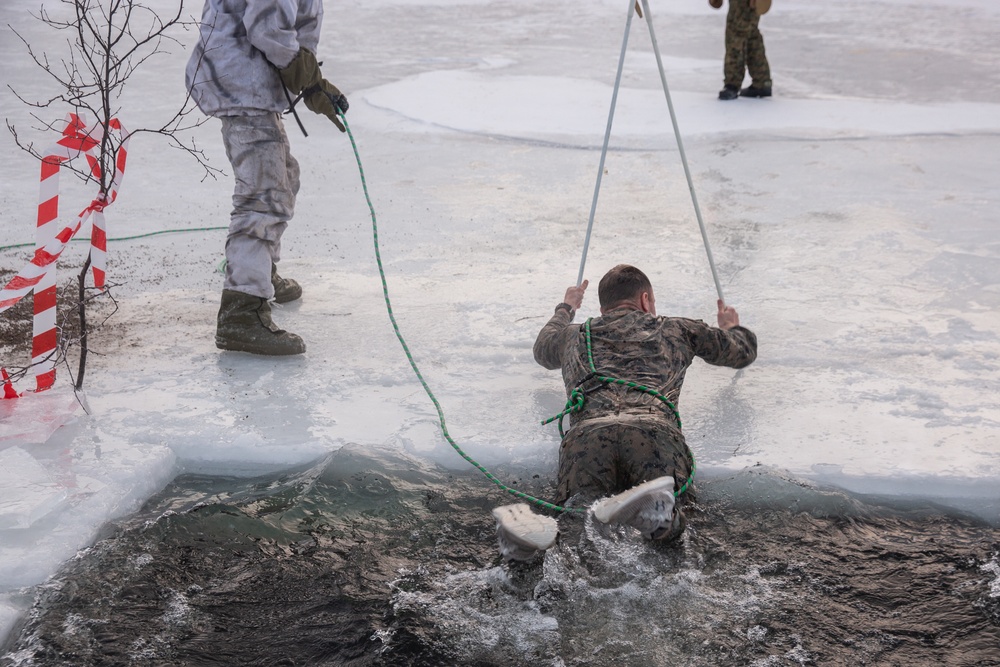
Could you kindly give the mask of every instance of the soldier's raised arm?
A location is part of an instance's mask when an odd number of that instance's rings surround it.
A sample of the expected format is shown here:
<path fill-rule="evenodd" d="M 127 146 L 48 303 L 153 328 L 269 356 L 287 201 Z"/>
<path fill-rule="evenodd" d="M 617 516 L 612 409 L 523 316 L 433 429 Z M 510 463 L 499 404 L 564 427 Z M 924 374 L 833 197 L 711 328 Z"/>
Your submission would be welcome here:
<path fill-rule="evenodd" d="M 549 370 L 561 369 L 561 353 L 564 346 L 564 331 L 572 323 L 576 310 L 582 306 L 583 297 L 589 283 L 587 279 L 580 285 L 567 288 L 563 301 L 556 306 L 554 314 L 538 334 L 533 349 L 533 355 L 537 363 Z"/>

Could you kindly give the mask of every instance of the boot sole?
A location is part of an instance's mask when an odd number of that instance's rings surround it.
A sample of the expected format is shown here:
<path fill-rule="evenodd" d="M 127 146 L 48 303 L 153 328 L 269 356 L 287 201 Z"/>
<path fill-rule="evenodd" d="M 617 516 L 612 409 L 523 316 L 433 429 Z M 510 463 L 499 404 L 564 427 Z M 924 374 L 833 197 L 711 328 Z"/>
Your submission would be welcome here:
<path fill-rule="evenodd" d="M 648 509 L 643 506 L 658 497 L 672 493 L 675 487 L 675 480 L 669 476 L 664 476 L 636 486 L 626 491 L 596 503 L 593 508 L 594 517 L 602 523 L 616 523 L 628 518 L 639 508 Z M 672 512 L 674 504 L 672 495 L 669 509 L 663 508 L 658 508 L 666 517 Z M 654 508 L 648 508 L 651 512 Z"/>
<path fill-rule="evenodd" d="M 594 518 L 604 524 L 619 523 L 631 526 L 637 529 L 645 535 L 654 530 L 657 526 L 670 519 L 674 509 L 674 477 L 664 476 L 639 485 L 596 503 L 593 507 Z"/>
<path fill-rule="evenodd" d="M 244 352 L 262 356 L 292 356 L 305 353 L 306 350 L 304 344 L 299 347 L 276 350 L 274 346 L 262 347 L 257 346 L 240 341 L 232 341 L 216 336 L 215 341 L 217 348 L 225 351 Z"/>
<path fill-rule="evenodd" d="M 497 522 L 497 534 L 501 552 L 507 558 L 514 560 L 527 560 L 539 551 L 545 551 L 555 543 L 558 532 L 557 522 L 550 517 L 534 514 L 525 503 L 497 507 L 491 512 Z"/>

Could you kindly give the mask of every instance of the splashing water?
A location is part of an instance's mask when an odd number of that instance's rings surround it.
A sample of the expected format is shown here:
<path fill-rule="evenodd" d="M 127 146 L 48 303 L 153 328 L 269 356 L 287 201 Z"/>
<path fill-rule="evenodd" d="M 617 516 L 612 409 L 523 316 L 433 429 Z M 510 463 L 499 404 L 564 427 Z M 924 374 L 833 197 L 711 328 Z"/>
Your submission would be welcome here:
<path fill-rule="evenodd" d="M 161 664 L 326 665 L 589 665 L 593 666 L 879 664 L 997 664 L 1000 641 L 1000 531 L 982 521 L 924 505 L 894 505 L 814 487 L 759 468 L 698 484 L 698 503 L 689 508 L 688 532 L 678 545 L 648 545 L 632 529 L 606 528 L 580 517 L 560 516 L 560 542 L 534 562 L 510 564 L 499 560 L 490 508 L 505 501 L 472 472 L 453 472 L 395 453 L 346 448 L 311 466 L 253 480 L 182 475 L 135 516 L 107 528 L 104 537 L 39 589 L 32 613 L 0 659 L 0 665 L 157 665 Z M 526 471 L 498 470 L 504 478 L 542 496 L 551 492 L 551 483 Z"/>

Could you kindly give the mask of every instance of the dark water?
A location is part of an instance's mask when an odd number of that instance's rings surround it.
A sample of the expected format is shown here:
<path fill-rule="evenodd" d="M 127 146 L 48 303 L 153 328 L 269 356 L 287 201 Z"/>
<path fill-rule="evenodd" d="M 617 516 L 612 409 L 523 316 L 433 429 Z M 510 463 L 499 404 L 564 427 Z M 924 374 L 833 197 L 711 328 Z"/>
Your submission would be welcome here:
<path fill-rule="evenodd" d="M 107 527 L 103 537 L 39 590 L 34 610 L 0 655 L 0 665 L 461 665 L 465 666 L 872 665 L 1000 665 L 1000 529 L 932 507 L 895 507 L 814 488 L 759 469 L 699 484 L 699 502 L 689 513 L 689 531 L 680 546 L 653 548 L 626 531 L 603 533 L 581 518 L 562 517 L 560 543 L 537 562 L 509 566 L 498 559 L 490 508 L 510 501 L 474 471 L 455 473 L 398 454 L 348 448 L 311 467 L 253 480 L 183 475 L 133 517 Z M 500 476 L 542 496 L 552 492 L 549 480 L 499 469 Z"/>

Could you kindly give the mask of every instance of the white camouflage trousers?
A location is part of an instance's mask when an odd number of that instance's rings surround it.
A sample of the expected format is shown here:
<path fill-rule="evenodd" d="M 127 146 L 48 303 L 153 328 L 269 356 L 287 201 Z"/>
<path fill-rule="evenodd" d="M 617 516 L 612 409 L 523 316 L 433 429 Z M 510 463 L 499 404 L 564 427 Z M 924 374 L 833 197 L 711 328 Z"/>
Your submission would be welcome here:
<path fill-rule="evenodd" d="M 300 184 L 298 163 L 290 152 L 289 142 L 279 113 L 268 113 L 263 115 L 222 117 L 222 133 L 227 155 L 232 167 L 235 179 L 233 207 L 226 246 L 227 265 L 224 288 L 268 299 L 273 297 L 274 292 L 271 280 L 271 264 L 280 261 L 281 237 L 293 215 L 295 200 Z"/>

